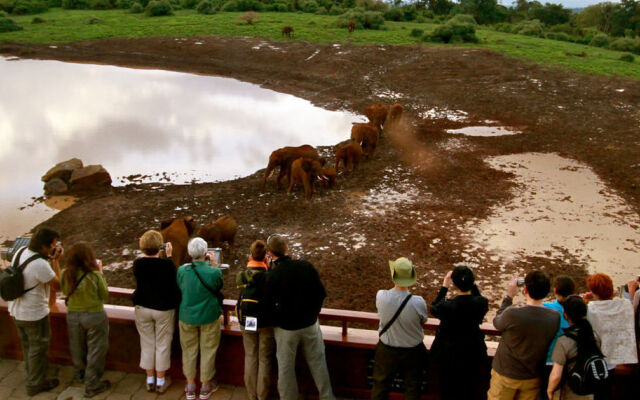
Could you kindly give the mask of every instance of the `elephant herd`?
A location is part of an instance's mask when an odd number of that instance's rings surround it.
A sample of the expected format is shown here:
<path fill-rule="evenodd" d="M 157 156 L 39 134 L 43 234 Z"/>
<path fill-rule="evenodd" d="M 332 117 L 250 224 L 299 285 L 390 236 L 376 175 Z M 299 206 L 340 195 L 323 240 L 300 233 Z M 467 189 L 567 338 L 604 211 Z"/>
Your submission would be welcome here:
<path fill-rule="evenodd" d="M 401 104 L 388 105 L 377 103 L 366 107 L 364 114 L 370 121 L 366 123 L 354 123 L 351 129 L 351 137 L 335 146 L 335 167 L 327 167 L 325 158 L 320 157 L 314 146 L 306 145 L 295 147 L 288 146 L 276 150 L 271 153 L 262 184 L 263 190 L 268 179 L 278 166 L 280 168 L 276 180 L 276 187 L 280 191 L 282 178 L 286 176 L 288 185 L 287 193 L 289 194 L 295 185 L 299 183 L 303 185 L 306 199 L 310 200 L 313 194 L 314 184 L 318 181 L 322 182 L 329 188 L 333 187 L 337 179 L 339 167 L 342 163 L 345 174 L 357 168 L 363 156 L 367 159 L 372 157 L 384 127 L 392 126 L 398 122 L 402 116 L 403 108 Z"/>

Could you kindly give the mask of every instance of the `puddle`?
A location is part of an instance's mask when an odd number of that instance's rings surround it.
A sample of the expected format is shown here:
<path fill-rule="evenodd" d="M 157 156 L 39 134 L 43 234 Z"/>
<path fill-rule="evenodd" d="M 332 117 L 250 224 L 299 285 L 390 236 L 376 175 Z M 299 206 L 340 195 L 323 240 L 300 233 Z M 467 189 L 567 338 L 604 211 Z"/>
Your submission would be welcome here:
<path fill-rule="evenodd" d="M 410 172 L 400 167 L 395 168 L 386 168 L 383 172 L 384 174 L 380 184 L 364 193 L 358 192 L 354 193 L 354 202 L 359 205 L 354 211 L 355 214 L 368 217 L 393 215 L 393 213 L 397 211 L 399 206 L 414 203 L 426 195 L 421 193 L 420 189 L 411 182 L 411 177 Z"/>
<path fill-rule="evenodd" d="M 72 206 L 77 200 L 77 198 L 72 196 L 68 196 L 55 196 L 47 198 L 44 202 L 45 205 L 52 209 L 60 211 L 68 208 Z"/>
<path fill-rule="evenodd" d="M 433 108 L 426 111 L 419 113 L 419 117 L 426 119 L 447 119 L 453 122 L 463 122 L 468 120 L 468 113 L 464 111 L 460 110 L 452 110 L 444 108 Z"/>
<path fill-rule="evenodd" d="M 56 61 L 21 60 L 10 62 L 0 56 L 0 214 L 0 242 L 24 233 L 56 212 L 42 204 L 18 210 L 43 194 L 43 184 L 39 179 L 48 169 L 60 161 L 75 157 L 79 158 L 86 164 L 101 164 L 110 172 L 114 185 L 122 185 L 130 182 L 119 178 L 134 175 L 145 176 L 135 182 L 161 182 L 183 183 L 224 180 L 248 175 L 266 166 L 270 152 L 283 146 L 314 145 L 332 145 L 348 138 L 352 123 L 360 120 L 357 116 L 344 112 L 332 112 L 314 106 L 308 101 L 232 79 L 156 70 L 141 70 L 109 66 L 65 63 Z"/>
<path fill-rule="evenodd" d="M 460 134 L 468 136 L 485 137 L 512 135 L 520 134 L 520 132 L 503 127 L 495 126 L 471 126 L 458 129 L 451 129 L 447 130 L 447 133 L 454 134 Z"/>
<path fill-rule="evenodd" d="M 623 199 L 607 187 L 590 168 L 576 161 L 553 154 L 527 153 L 494 157 L 486 160 L 491 167 L 515 174 L 517 186 L 515 196 L 508 204 L 495 208 L 488 220 L 476 221 L 468 225 L 473 242 L 486 251 L 501 255 L 506 261 L 526 256 L 538 256 L 560 259 L 567 253 L 587 265 L 590 273 L 601 272 L 609 274 L 617 285 L 621 284 L 637 275 L 640 264 L 640 217 L 627 205 Z"/>

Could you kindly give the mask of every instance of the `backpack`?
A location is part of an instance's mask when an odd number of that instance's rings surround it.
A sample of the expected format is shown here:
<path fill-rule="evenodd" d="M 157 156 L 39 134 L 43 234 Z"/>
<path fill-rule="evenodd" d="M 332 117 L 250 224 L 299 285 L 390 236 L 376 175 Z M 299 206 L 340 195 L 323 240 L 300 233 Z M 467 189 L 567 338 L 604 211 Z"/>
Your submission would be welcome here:
<path fill-rule="evenodd" d="M 576 363 L 566 375 L 566 379 L 567 383 L 573 392 L 578 395 L 582 395 L 593 394 L 599 391 L 604 386 L 609 374 L 605 358 L 597 347 L 593 346 L 593 348 L 578 353 Z M 570 333 L 565 333 L 565 335 L 577 342 L 577 335 Z"/>
<path fill-rule="evenodd" d="M 262 305 L 260 295 L 260 291 L 253 279 L 255 275 L 264 272 L 256 272 L 249 270 L 247 270 L 240 273 L 237 279 L 238 287 L 243 289 L 240 293 L 236 306 L 236 311 L 239 322 L 241 326 L 245 326 L 246 317 L 260 317 Z"/>
<path fill-rule="evenodd" d="M 12 301 L 18 299 L 27 292 L 35 288 L 37 285 L 24 291 L 24 279 L 23 272 L 28 264 L 37 259 L 43 256 L 36 254 L 30 257 L 19 266 L 18 263 L 26 247 L 22 247 L 18 252 L 14 258 L 13 265 L 6 269 L 0 271 L 0 297 L 6 301 Z"/>

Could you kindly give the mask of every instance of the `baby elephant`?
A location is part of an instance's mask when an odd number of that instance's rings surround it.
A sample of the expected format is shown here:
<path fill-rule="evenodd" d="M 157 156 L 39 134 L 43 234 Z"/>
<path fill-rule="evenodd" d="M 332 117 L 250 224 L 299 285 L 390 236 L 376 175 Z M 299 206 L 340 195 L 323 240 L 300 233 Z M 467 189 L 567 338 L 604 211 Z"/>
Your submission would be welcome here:
<path fill-rule="evenodd" d="M 291 165 L 291 174 L 287 193 L 290 194 L 294 185 L 299 182 L 303 184 L 305 191 L 305 199 L 310 200 L 313 193 L 313 186 L 316 179 L 323 179 L 323 167 L 320 161 L 310 158 L 302 157 L 295 160 Z"/>
<path fill-rule="evenodd" d="M 287 36 L 285 37 L 291 38 L 294 32 L 294 28 L 290 26 L 284 26 L 282 29 L 282 36 Z"/>
<path fill-rule="evenodd" d="M 341 162 L 343 163 L 345 171 L 351 170 L 355 170 L 358 166 L 361 158 L 363 154 L 363 150 L 358 142 L 352 140 L 345 144 L 337 148 L 335 158 L 335 170 L 337 171 Z"/>
<path fill-rule="evenodd" d="M 210 246 L 215 247 L 219 246 L 225 241 L 229 244 L 229 248 L 232 250 L 234 246 L 234 242 L 237 231 L 237 221 L 232 216 L 224 215 L 215 221 L 204 226 L 199 230 L 197 235 L 207 241 Z"/>

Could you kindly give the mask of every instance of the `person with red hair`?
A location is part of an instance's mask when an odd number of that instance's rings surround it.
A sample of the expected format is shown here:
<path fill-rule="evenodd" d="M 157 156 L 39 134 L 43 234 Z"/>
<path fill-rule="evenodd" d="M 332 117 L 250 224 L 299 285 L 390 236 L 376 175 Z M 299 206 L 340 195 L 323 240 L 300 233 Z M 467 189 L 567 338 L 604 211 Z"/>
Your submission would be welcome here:
<path fill-rule="evenodd" d="M 621 298 L 613 298 L 614 288 L 611 278 L 607 274 L 597 273 L 588 278 L 587 283 L 591 296 L 588 306 L 587 319 L 591 324 L 596 335 L 601 340 L 601 349 L 610 370 L 608 383 L 603 391 L 595 394 L 595 400 L 611 398 L 611 386 L 614 369 L 619 364 L 634 364 L 638 362 L 637 351 L 635 344 L 634 317 L 633 307 L 631 303 Z"/>

